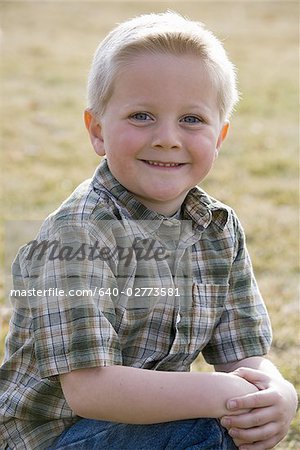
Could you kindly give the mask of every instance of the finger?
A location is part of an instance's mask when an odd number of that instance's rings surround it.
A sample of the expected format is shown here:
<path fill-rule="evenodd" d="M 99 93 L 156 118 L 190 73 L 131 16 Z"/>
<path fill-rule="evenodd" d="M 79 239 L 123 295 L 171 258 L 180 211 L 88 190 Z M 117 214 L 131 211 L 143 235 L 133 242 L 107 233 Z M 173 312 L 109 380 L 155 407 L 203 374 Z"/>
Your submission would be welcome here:
<path fill-rule="evenodd" d="M 281 441 L 282 437 L 276 435 L 271 438 L 265 441 L 256 442 L 251 444 L 249 443 L 244 444 L 244 443 L 238 446 L 239 450 L 267 450 L 272 449 Z"/>
<path fill-rule="evenodd" d="M 248 409 L 258 408 L 271 406 L 274 401 L 274 392 L 270 389 L 266 389 L 255 393 L 248 394 L 242 397 L 238 397 L 233 399 L 228 400 L 226 405 L 229 410 Z"/>
<path fill-rule="evenodd" d="M 246 429 L 261 426 L 266 424 L 272 420 L 273 416 L 273 407 L 263 408 L 254 409 L 249 413 L 233 416 L 224 416 L 221 420 L 221 425 L 227 429 L 232 428 L 241 428 Z"/>
<path fill-rule="evenodd" d="M 244 445 L 244 442 L 239 440 L 234 440 L 233 438 L 233 443 L 234 441 L 235 446 L 239 448 L 243 443 Z"/>
<path fill-rule="evenodd" d="M 274 423 L 269 423 L 262 426 L 249 429 L 245 429 L 233 428 L 229 429 L 228 433 L 233 439 L 237 439 L 244 442 L 249 443 L 259 442 L 266 441 L 272 438 L 276 433 L 277 429 Z"/>
<path fill-rule="evenodd" d="M 241 367 L 234 371 L 234 373 L 242 378 L 258 387 L 260 389 L 266 389 L 268 386 L 270 381 L 270 377 L 266 374 L 265 373 L 254 369 Z"/>

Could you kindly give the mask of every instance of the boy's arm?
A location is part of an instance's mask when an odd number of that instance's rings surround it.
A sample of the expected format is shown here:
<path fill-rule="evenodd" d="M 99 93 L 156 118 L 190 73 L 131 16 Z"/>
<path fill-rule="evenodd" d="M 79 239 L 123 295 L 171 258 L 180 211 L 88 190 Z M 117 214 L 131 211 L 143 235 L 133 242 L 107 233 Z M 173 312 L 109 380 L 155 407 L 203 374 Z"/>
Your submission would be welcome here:
<path fill-rule="evenodd" d="M 77 415 L 86 418 L 136 424 L 146 424 L 204 417 L 212 417 L 217 418 L 231 413 L 226 407 L 226 402 L 235 395 L 245 395 L 257 391 L 256 387 L 234 374 L 217 373 L 177 372 L 169 372 L 157 371 L 121 366 L 112 366 L 110 367 L 80 369 L 60 376 L 62 389 L 68 404 Z"/>
<path fill-rule="evenodd" d="M 218 371 L 230 372 L 234 370 L 237 375 L 247 380 L 257 386 L 260 391 L 256 393 L 240 397 L 236 395 L 227 402 L 227 407 L 235 416 L 226 416 L 222 418 L 221 424 L 229 429 L 229 433 L 241 450 L 262 450 L 272 448 L 285 437 L 288 431 L 291 421 L 294 417 L 297 405 L 297 394 L 292 384 L 285 380 L 275 366 L 268 359 L 261 357 L 251 357 L 233 364 L 227 364 L 214 367 Z M 242 413 L 246 409 L 252 410 L 247 413 Z M 241 412 L 237 414 L 240 408 Z"/>

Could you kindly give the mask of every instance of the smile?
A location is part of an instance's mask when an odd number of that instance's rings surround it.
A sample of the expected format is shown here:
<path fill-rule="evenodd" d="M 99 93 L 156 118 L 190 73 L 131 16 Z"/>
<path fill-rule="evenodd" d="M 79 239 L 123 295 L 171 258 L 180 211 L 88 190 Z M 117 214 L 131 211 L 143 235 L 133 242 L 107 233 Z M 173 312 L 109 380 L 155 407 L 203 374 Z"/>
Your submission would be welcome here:
<path fill-rule="evenodd" d="M 167 162 L 152 161 L 148 160 L 144 160 L 144 162 L 148 164 L 153 166 L 164 167 L 177 167 L 183 165 L 183 163 Z"/>

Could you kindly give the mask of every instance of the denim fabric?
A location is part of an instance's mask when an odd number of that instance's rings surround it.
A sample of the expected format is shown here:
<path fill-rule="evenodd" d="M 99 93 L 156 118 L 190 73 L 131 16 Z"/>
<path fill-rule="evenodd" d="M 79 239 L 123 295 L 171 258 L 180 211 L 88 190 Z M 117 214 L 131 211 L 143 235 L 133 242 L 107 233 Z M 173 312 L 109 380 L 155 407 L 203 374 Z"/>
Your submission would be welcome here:
<path fill-rule="evenodd" d="M 237 449 L 227 431 L 220 425 L 218 420 L 212 419 L 198 419 L 177 421 L 157 424 L 145 425 L 132 425 L 85 419 L 81 419 L 74 425 L 65 431 L 56 442 L 49 450 L 143 450 L 233 450 Z"/>

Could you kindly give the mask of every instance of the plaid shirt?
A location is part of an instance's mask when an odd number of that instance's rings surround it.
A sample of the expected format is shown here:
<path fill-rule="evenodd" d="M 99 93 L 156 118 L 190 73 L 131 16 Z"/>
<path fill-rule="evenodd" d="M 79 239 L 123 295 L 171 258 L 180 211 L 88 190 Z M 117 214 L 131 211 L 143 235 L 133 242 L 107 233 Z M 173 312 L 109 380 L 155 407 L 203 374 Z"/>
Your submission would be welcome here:
<path fill-rule="evenodd" d="M 154 370 L 175 371 L 188 371 L 192 363 L 201 351 L 209 364 L 220 364 L 267 353 L 270 345 L 271 331 L 268 316 L 254 278 L 242 228 L 233 211 L 196 187 L 189 192 L 182 207 L 180 217 L 167 218 L 147 209 L 119 184 L 110 172 L 104 159 L 96 171 L 94 177 L 80 185 L 68 199 L 43 224 L 36 240 L 21 248 L 13 264 L 14 292 L 12 296 L 13 313 L 6 345 L 6 355 L 0 371 L 0 448 L 25 449 L 47 449 L 63 431 L 78 420 L 66 402 L 59 381 L 59 375 L 73 370 L 100 366 L 123 365 Z"/>

